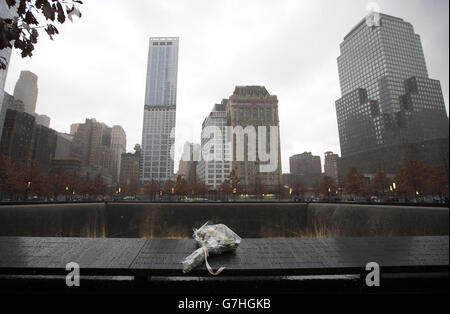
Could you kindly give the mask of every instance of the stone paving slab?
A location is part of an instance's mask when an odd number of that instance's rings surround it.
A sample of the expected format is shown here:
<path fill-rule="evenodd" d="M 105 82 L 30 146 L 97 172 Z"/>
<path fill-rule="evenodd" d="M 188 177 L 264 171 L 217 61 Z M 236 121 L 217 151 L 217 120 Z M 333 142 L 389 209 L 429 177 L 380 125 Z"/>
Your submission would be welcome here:
<path fill-rule="evenodd" d="M 429 236 L 424 237 L 323 238 L 275 238 L 244 239 L 236 251 L 216 256 L 212 255 L 207 259 L 215 270 L 223 265 L 227 269 L 219 276 L 271 275 L 275 276 L 339 274 L 357 274 L 362 272 L 368 262 L 377 262 L 384 272 L 449 272 L 449 236 Z M 116 275 L 183 276 L 181 261 L 198 247 L 193 239 L 129 239 L 107 238 L 46 238 L 24 237 L 0 237 L 0 274 L 66 274 L 65 265 L 70 262 L 77 262 L 81 269 L 81 274 L 103 275 L 118 274 Z M 205 267 L 201 266 L 186 275 L 192 276 L 210 276 Z"/>

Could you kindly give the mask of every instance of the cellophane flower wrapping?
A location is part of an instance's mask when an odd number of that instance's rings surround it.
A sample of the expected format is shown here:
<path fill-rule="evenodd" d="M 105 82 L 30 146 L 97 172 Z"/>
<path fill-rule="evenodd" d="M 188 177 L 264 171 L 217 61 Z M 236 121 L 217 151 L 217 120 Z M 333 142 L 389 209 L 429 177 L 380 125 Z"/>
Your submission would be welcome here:
<path fill-rule="evenodd" d="M 227 226 L 223 224 L 211 224 L 208 222 L 198 229 L 194 229 L 193 237 L 197 242 L 199 248 L 183 260 L 183 272 L 186 273 L 190 271 L 199 265 L 202 264 L 205 259 L 205 247 L 209 255 L 210 254 L 220 254 L 227 251 L 235 250 L 239 245 L 241 241 L 241 238 Z"/>

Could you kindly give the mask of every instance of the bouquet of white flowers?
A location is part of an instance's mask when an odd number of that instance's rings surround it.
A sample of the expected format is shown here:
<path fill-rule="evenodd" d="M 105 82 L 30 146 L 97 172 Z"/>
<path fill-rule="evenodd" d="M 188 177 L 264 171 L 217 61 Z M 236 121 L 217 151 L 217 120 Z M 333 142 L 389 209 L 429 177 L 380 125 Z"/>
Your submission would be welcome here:
<path fill-rule="evenodd" d="M 204 258 L 208 271 L 213 275 L 219 275 L 226 267 L 222 267 L 216 272 L 214 273 L 207 260 L 208 254 L 220 254 L 227 251 L 234 250 L 237 248 L 241 241 L 240 237 L 224 224 L 211 225 L 207 222 L 200 229 L 194 229 L 193 237 L 197 242 L 200 248 L 195 251 L 184 259 L 182 263 L 183 265 L 183 273 L 186 273 L 202 263 Z"/>

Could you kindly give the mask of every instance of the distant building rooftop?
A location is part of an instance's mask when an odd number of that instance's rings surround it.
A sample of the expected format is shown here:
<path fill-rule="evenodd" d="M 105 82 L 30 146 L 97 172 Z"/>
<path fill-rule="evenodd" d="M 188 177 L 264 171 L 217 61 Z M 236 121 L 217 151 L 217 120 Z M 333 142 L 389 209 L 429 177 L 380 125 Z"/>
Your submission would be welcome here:
<path fill-rule="evenodd" d="M 270 95 L 264 86 L 236 86 L 236 87 L 234 91 L 233 96 L 239 96 L 243 97 L 254 96 L 261 97 L 261 96 L 265 97 L 270 96 Z"/>
<path fill-rule="evenodd" d="M 355 32 L 360 26 L 366 22 L 366 18 L 368 17 L 365 17 L 353 28 L 352 29 L 344 38 L 344 40 L 345 40 Z M 381 18 L 385 18 L 393 20 L 401 21 L 404 22 L 404 20 L 400 18 L 396 17 L 381 13 L 379 13 L 380 17 Z M 375 13 L 377 13 L 376 11 Z"/>

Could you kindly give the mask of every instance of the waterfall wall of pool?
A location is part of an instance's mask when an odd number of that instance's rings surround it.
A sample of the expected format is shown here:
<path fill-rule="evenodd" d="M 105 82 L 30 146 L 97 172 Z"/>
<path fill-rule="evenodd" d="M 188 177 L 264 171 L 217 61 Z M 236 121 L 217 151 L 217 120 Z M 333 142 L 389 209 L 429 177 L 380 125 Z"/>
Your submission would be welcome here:
<path fill-rule="evenodd" d="M 63 237 L 151 238 L 191 238 L 193 228 L 202 226 L 206 221 L 226 224 L 240 236 L 246 238 L 295 237 L 348 237 L 449 235 L 449 209 L 440 207 L 395 206 L 328 203 L 169 203 L 119 203 L 78 203 L 13 205 L 0 205 L 0 236 Z"/>

